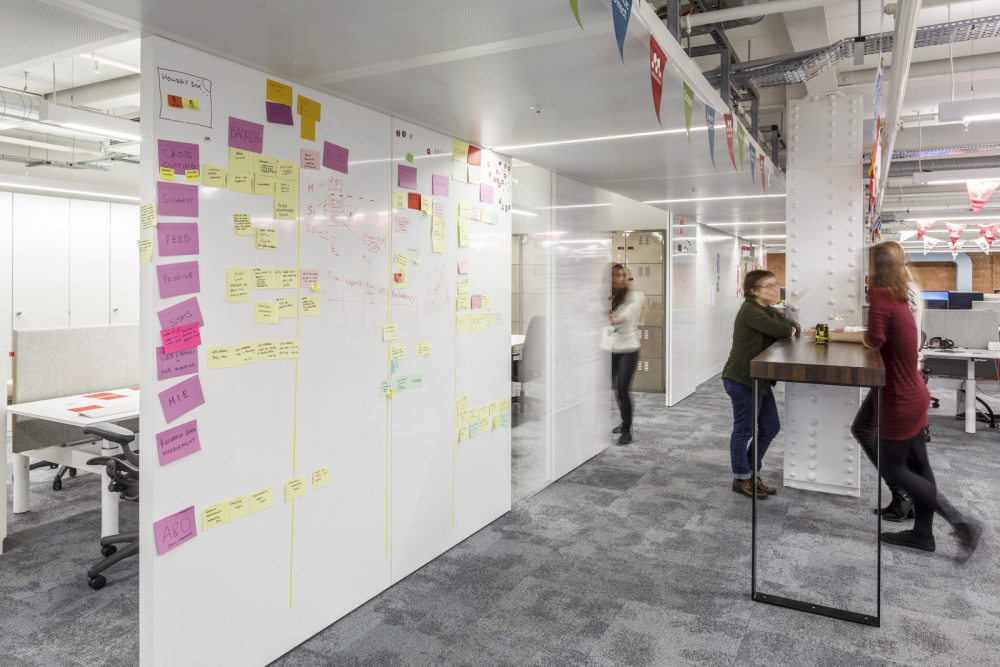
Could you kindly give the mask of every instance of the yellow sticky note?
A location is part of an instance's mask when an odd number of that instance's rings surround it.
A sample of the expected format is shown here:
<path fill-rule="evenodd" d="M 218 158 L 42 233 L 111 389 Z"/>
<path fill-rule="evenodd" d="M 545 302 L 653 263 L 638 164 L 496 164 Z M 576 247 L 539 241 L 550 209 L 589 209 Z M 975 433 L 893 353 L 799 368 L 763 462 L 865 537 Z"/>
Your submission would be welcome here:
<path fill-rule="evenodd" d="M 297 220 L 297 207 L 294 199 L 286 199 L 275 197 L 274 202 L 274 218 L 277 220 Z"/>
<path fill-rule="evenodd" d="M 298 340 L 294 339 L 277 340 L 277 350 L 278 358 L 283 359 L 294 359 L 298 357 Z"/>
<path fill-rule="evenodd" d="M 285 502 L 301 496 L 306 493 L 307 489 L 306 480 L 305 476 L 297 476 L 297 477 L 284 481 L 285 497 Z"/>
<path fill-rule="evenodd" d="M 159 167 L 159 177 L 161 180 L 174 181 L 175 179 L 175 171 L 173 168 L 165 167 Z"/>
<path fill-rule="evenodd" d="M 398 209 L 407 209 L 407 198 L 406 193 L 402 192 L 392 192 L 392 207 Z"/>
<path fill-rule="evenodd" d="M 256 174 L 254 177 L 254 195 L 274 196 L 276 179 L 272 176 L 267 176 L 260 174 Z"/>
<path fill-rule="evenodd" d="M 495 415 L 499 413 L 499 403 L 496 401 L 492 401 L 488 407 L 490 416 Z"/>
<path fill-rule="evenodd" d="M 482 298 L 482 308 L 488 310 L 492 310 L 493 305 L 491 296 L 483 295 Z"/>
<path fill-rule="evenodd" d="M 315 141 L 315 129 L 316 121 L 312 119 L 308 119 L 303 117 L 301 122 L 300 135 L 303 140 Z"/>
<path fill-rule="evenodd" d="M 140 206 L 140 225 L 141 229 L 146 229 L 157 225 L 155 203 L 145 203 Z"/>
<path fill-rule="evenodd" d="M 457 333 L 469 333 L 471 330 L 471 316 L 463 313 L 456 315 L 456 329 Z"/>
<path fill-rule="evenodd" d="M 265 509 L 270 508 L 273 504 L 273 496 L 272 487 L 268 487 L 250 494 L 250 513 L 254 514 Z"/>
<path fill-rule="evenodd" d="M 206 164 L 202 164 L 203 176 L 203 184 L 208 187 L 223 188 L 227 188 L 227 169 L 222 167 Z"/>
<path fill-rule="evenodd" d="M 468 427 L 461 427 L 458 431 L 458 441 L 463 441 L 468 439 L 469 435 L 469 431 Z"/>
<path fill-rule="evenodd" d="M 395 390 L 394 392 L 394 390 L 390 388 L 391 389 L 386 389 L 385 394 L 386 398 L 390 399 L 394 397 Z"/>
<path fill-rule="evenodd" d="M 319 292 L 321 291 L 321 287 L 320 283 L 316 282 L 312 282 L 314 283 L 310 283 L 310 290 L 313 292 Z"/>
<path fill-rule="evenodd" d="M 199 170 L 196 169 L 192 170 L 185 170 L 185 180 L 190 183 L 195 182 L 200 182 L 200 177 Z"/>
<path fill-rule="evenodd" d="M 418 356 L 425 357 L 431 357 L 431 341 L 418 341 Z"/>
<path fill-rule="evenodd" d="M 288 160 L 278 160 L 277 166 L 278 170 L 278 179 L 290 182 L 295 183 L 299 180 L 299 167 L 297 162 Z"/>
<path fill-rule="evenodd" d="M 293 206 L 298 195 L 298 185 L 296 180 L 288 180 L 279 178 L 276 182 L 274 196 L 280 198 Z"/>
<path fill-rule="evenodd" d="M 456 140 L 452 140 L 452 159 L 456 161 L 466 162 L 468 158 L 469 145 L 465 143 Z"/>
<path fill-rule="evenodd" d="M 484 415 L 480 412 L 480 417 L 478 421 L 479 425 L 479 429 L 481 433 L 486 431 L 490 429 L 490 420 L 488 415 Z"/>
<path fill-rule="evenodd" d="M 320 103 L 300 95 L 298 96 L 297 111 L 304 119 L 309 119 L 315 121 L 321 121 L 321 103 Z"/>
<path fill-rule="evenodd" d="M 479 416 L 478 409 L 473 408 L 473 409 L 467 411 L 466 416 L 466 423 L 470 425 L 475 424 L 478 430 L 478 424 Z"/>
<path fill-rule="evenodd" d="M 382 340 L 385 341 L 395 340 L 397 337 L 397 329 L 395 324 L 387 324 L 382 327 Z"/>
<path fill-rule="evenodd" d="M 278 162 L 277 158 L 272 157 L 260 154 L 254 154 L 254 170 L 256 174 L 264 176 L 270 176 L 277 180 L 277 168 Z"/>
<path fill-rule="evenodd" d="M 246 302 L 250 302 L 251 290 L 251 269 L 247 268 L 227 268 L 227 302 L 231 303 Z"/>
<path fill-rule="evenodd" d="M 248 495 L 230 499 L 225 501 L 226 509 L 225 513 L 227 523 L 247 516 L 249 511 L 250 499 Z"/>
<path fill-rule="evenodd" d="M 294 268 L 287 268 L 283 269 L 276 269 L 275 271 L 278 281 L 278 287 L 281 289 L 296 289 L 298 285 L 298 270 Z"/>
<path fill-rule="evenodd" d="M 297 299 L 294 297 L 280 297 L 276 300 L 277 314 L 277 318 L 294 318 L 297 314 Z"/>
<path fill-rule="evenodd" d="M 319 488 L 329 486 L 331 483 L 331 468 L 328 466 L 312 471 L 311 489 Z"/>
<path fill-rule="evenodd" d="M 464 414 L 467 410 L 467 402 L 468 404 L 467 396 L 464 396 L 456 400 L 456 410 L 458 414 Z"/>
<path fill-rule="evenodd" d="M 492 224 L 492 213 L 489 209 L 483 208 L 480 212 L 480 221 L 487 224 Z"/>
<path fill-rule="evenodd" d="M 302 316 L 314 316 L 320 314 L 320 297 L 312 295 L 302 296 L 300 300 Z"/>
<path fill-rule="evenodd" d="M 470 300 L 468 296 L 464 295 L 458 295 L 455 302 L 456 304 L 456 311 L 469 310 L 470 304 Z"/>
<path fill-rule="evenodd" d="M 254 235 L 250 214 L 246 213 L 235 213 L 233 216 L 233 228 L 236 235 Z"/>
<path fill-rule="evenodd" d="M 202 508 L 202 532 L 203 532 L 215 526 L 225 523 L 225 510 L 226 506 L 225 502 L 221 502 Z"/>
<path fill-rule="evenodd" d="M 431 215 L 432 211 L 432 201 L 431 197 L 427 196 L 422 196 L 421 201 L 421 210 L 424 215 Z"/>
<path fill-rule="evenodd" d="M 280 358 L 278 348 L 277 342 L 273 340 L 256 341 L 256 357 L 258 361 L 275 360 Z"/>
<path fill-rule="evenodd" d="M 278 324 L 277 306 L 275 302 L 254 302 L 254 323 Z"/>
<path fill-rule="evenodd" d="M 256 360 L 256 343 L 244 343 L 232 346 L 232 352 L 233 366 L 236 367 L 251 363 Z"/>
<path fill-rule="evenodd" d="M 253 178 L 250 172 L 241 171 L 230 169 L 228 172 L 228 186 L 230 191 L 240 193 L 251 194 L 253 186 Z"/>
<path fill-rule="evenodd" d="M 274 102 L 288 106 L 292 106 L 292 87 L 288 85 L 280 83 L 270 79 L 266 79 L 266 99 Z"/>
<path fill-rule="evenodd" d="M 277 250 L 278 246 L 278 237 L 276 229 L 257 228 L 255 231 L 255 247 L 258 249 Z"/>
<path fill-rule="evenodd" d="M 138 239 L 139 263 L 151 263 L 153 258 L 153 243 L 152 239 Z"/>
<path fill-rule="evenodd" d="M 273 289 L 277 288 L 276 268 L 255 268 L 253 271 L 253 285 L 254 289 Z"/>
<path fill-rule="evenodd" d="M 230 171 L 235 170 L 250 173 L 254 171 L 254 153 L 244 150 L 230 147 L 229 154 L 229 161 L 228 168 Z"/>
<path fill-rule="evenodd" d="M 198 100 L 191 98 L 183 98 L 183 105 L 187 108 L 195 110 L 199 110 L 200 109 Z"/>
<path fill-rule="evenodd" d="M 468 426 L 468 415 L 466 411 L 458 413 L 458 427 Z"/>
<path fill-rule="evenodd" d="M 485 323 L 486 326 L 493 326 L 496 322 L 496 313 L 489 313 L 485 314 L 484 313 Z"/>
<path fill-rule="evenodd" d="M 470 217 L 471 213 L 471 205 L 467 203 L 458 203 L 458 217 L 462 217 L 466 218 Z"/>
<path fill-rule="evenodd" d="M 469 222 L 468 218 L 460 217 L 458 220 L 458 245 L 462 247 L 466 247 L 470 245 Z"/>
<path fill-rule="evenodd" d="M 394 359 L 403 358 L 405 355 L 405 345 L 400 343 L 390 345 L 390 358 Z"/>
<path fill-rule="evenodd" d="M 444 232 L 445 221 L 443 217 L 432 217 L 431 232 L 431 248 L 433 253 L 443 253 L 445 249 Z"/>
<path fill-rule="evenodd" d="M 471 316 L 472 320 L 471 328 L 472 332 L 479 332 L 485 329 L 486 325 L 486 319 L 484 315 L 478 313 Z"/>
<path fill-rule="evenodd" d="M 457 294 L 462 295 L 469 293 L 469 288 L 470 282 L 468 278 L 462 278 L 457 280 L 456 285 Z"/>
<path fill-rule="evenodd" d="M 231 346 L 220 346 L 218 347 L 210 347 L 206 349 L 207 367 L 209 369 L 228 368 L 233 366 L 233 351 Z"/>
<path fill-rule="evenodd" d="M 497 430 L 500 426 L 500 419 L 499 415 L 494 415 L 496 416 L 492 416 L 492 429 Z"/>
<path fill-rule="evenodd" d="M 510 401 L 509 397 L 505 396 L 500 402 L 499 408 L 501 413 L 505 413 L 509 409 Z"/>
<path fill-rule="evenodd" d="M 393 266 L 401 271 L 405 271 L 408 267 L 409 259 L 408 254 L 396 251 L 393 256 Z"/>

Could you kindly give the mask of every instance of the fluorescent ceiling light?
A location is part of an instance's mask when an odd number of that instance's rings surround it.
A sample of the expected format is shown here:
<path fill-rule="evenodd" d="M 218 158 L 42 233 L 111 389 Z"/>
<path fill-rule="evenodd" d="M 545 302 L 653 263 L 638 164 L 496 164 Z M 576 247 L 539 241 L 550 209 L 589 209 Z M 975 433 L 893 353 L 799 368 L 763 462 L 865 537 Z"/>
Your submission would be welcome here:
<path fill-rule="evenodd" d="M 741 233 L 740 237 L 748 239 L 785 239 L 787 235 L 783 234 L 761 235 L 742 235 Z"/>
<path fill-rule="evenodd" d="M 939 103 L 938 116 L 939 121 L 960 121 L 964 123 L 979 121 L 1000 120 L 1000 97 L 995 97 Z"/>
<path fill-rule="evenodd" d="M 602 207 L 611 206 L 611 203 L 593 203 L 591 204 L 561 205 L 545 207 L 539 207 L 539 210 L 550 210 L 573 209 L 585 208 Z"/>
<path fill-rule="evenodd" d="M 512 214 L 533 217 L 538 217 L 538 214 L 526 211 L 515 209 L 511 209 Z"/>
<path fill-rule="evenodd" d="M 69 153 L 73 153 L 84 156 L 99 156 L 104 154 L 102 152 L 79 147 L 70 146 L 8 136 L 6 135 L 0 135 L 0 143 L 24 146 L 31 148 L 37 148 L 49 151 L 55 151 Z"/>
<path fill-rule="evenodd" d="M 32 185 L 14 182 L 8 182 L 0 181 L 0 188 L 9 188 L 15 190 L 25 190 L 47 192 L 54 192 L 63 194 L 80 195 L 91 198 L 125 200 L 126 201 L 139 201 L 140 197 L 134 196 L 118 195 L 92 191 L 81 190 L 77 190 L 66 188 Z"/>
<path fill-rule="evenodd" d="M 648 137 L 682 133 L 686 132 L 686 128 L 678 128 L 665 130 L 635 133 L 591 137 L 516 145 L 493 147 L 492 150 L 500 152 L 563 145 L 636 138 Z M 707 126 L 700 125 L 691 128 L 691 132 L 702 131 L 707 131 Z M 717 128 L 725 128 L 725 124 L 714 126 Z"/>
<path fill-rule="evenodd" d="M 705 222 L 699 223 L 715 227 L 746 226 L 775 225 L 785 225 L 787 221 L 762 221 L 758 222 Z"/>
<path fill-rule="evenodd" d="M 1000 168 L 983 168 L 977 169 L 952 170 L 923 172 L 916 172 L 912 174 L 912 184 L 919 185 L 950 184 L 964 183 L 971 180 L 1000 180 Z"/>
<path fill-rule="evenodd" d="M 119 69 L 136 73 L 140 73 L 140 68 L 130 64 L 95 53 L 81 53 L 78 57 L 90 60 L 96 63 L 106 64 Z"/>
<path fill-rule="evenodd" d="M 641 202 L 647 204 L 672 203 L 711 201 L 734 200 L 768 198 L 786 197 L 786 194 L 764 194 L 760 195 L 726 196 L 685 198 L 677 199 L 650 200 Z"/>
<path fill-rule="evenodd" d="M 113 116 L 55 104 L 48 102 L 42 102 L 39 112 L 39 120 L 44 123 L 100 136 L 130 141 L 137 141 L 141 139 L 138 123 Z"/>

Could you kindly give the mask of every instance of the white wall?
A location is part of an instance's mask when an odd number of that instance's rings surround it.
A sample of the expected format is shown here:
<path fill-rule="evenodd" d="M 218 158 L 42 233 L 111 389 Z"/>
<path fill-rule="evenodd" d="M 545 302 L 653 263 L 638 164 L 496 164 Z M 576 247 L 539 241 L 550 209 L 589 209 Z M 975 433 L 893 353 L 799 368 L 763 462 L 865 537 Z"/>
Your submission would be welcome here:
<path fill-rule="evenodd" d="M 10 377 L 11 369 L 9 356 L 12 309 L 12 262 L 13 258 L 12 235 L 12 208 L 13 194 L 8 192 L 0 192 L 0 268 L 0 314 L 0 353 L 2 357 L 0 361 L 0 382 L 5 382 Z"/>
<path fill-rule="evenodd" d="M 739 241 L 732 236 L 702 225 L 697 225 L 699 251 L 697 257 L 697 297 L 696 328 L 698 341 L 696 359 L 696 383 L 701 384 L 720 372 L 728 357 L 732 339 L 733 321 L 742 301 L 737 295 L 736 284 Z"/>

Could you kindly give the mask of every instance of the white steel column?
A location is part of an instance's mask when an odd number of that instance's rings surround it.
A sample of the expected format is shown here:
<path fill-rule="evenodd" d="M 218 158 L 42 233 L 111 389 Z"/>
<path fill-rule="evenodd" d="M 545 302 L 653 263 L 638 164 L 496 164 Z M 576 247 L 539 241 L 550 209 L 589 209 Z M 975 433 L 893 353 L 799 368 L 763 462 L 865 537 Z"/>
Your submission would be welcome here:
<path fill-rule="evenodd" d="M 860 93 L 790 103 L 786 214 L 788 234 L 787 243 L 786 292 L 791 315 L 807 328 L 824 321 L 832 329 L 845 325 L 861 325 L 863 296 L 863 196 L 859 157 L 862 153 L 862 97 Z M 786 388 L 784 431 L 784 481 L 787 486 L 853 496 L 860 495 L 860 466 L 867 464 L 849 430 L 860 402 L 858 389 L 810 384 L 787 383 Z M 798 345 L 814 345 L 811 341 L 801 340 Z"/>

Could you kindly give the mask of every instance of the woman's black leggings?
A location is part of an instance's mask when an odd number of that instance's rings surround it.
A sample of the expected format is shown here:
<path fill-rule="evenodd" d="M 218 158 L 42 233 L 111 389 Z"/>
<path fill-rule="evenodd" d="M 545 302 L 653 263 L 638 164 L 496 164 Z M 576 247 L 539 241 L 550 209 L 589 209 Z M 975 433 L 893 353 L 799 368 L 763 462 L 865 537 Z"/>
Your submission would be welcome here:
<path fill-rule="evenodd" d="M 630 432 L 632 424 L 632 405 L 629 394 L 630 386 L 636 369 L 639 350 L 629 352 L 612 353 L 612 381 L 615 386 L 617 400 L 622 420 L 622 432 Z"/>
<path fill-rule="evenodd" d="M 921 430 L 914 436 L 905 440 L 882 440 L 882 476 L 890 487 L 901 487 L 907 491 L 914 500 L 915 512 L 914 532 L 927 537 L 932 536 L 932 522 L 935 511 L 941 511 L 942 507 L 939 501 L 935 479 L 928 459 L 924 434 Z"/>

